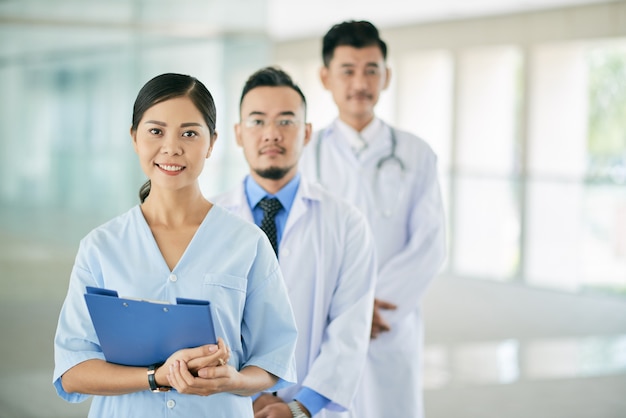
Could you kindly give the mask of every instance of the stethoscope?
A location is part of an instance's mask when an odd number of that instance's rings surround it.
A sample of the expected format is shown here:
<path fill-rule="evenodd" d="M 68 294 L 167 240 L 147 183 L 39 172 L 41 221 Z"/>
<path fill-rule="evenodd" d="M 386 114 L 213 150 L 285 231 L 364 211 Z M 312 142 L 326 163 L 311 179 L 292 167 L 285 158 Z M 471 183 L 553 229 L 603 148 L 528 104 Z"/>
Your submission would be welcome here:
<path fill-rule="evenodd" d="M 380 158 L 376 165 L 375 183 L 374 192 L 376 195 L 377 204 L 380 214 L 386 217 L 391 217 L 392 214 L 402 196 L 403 190 L 402 184 L 406 173 L 406 168 L 404 163 L 400 157 L 396 155 L 397 143 L 396 131 L 393 127 L 389 127 L 390 131 L 390 140 L 391 148 L 389 154 Z M 390 168 L 395 167 L 399 168 L 398 185 L 394 188 L 396 197 L 384 196 L 389 192 L 394 192 L 391 190 L 386 190 L 380 185 L 381 172 L 385 171 L 387 166 Z M 322 184 L 321 177 L 321 149 L 326 130 L 321 130 L 318 135 L 316 147 L 316 176 L 318 183 Z"/>

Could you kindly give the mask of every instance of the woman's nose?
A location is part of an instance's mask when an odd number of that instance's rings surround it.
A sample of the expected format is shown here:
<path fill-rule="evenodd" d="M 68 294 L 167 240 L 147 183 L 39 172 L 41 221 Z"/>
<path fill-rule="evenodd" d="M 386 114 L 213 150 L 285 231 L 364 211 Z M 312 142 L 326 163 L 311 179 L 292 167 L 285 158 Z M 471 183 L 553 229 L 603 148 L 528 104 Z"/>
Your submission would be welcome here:
<path fill-rule="evenodd" d="M 170 155 L 179 155 L 182 153 L 182 149 L 180 145 L 180 142 L 176 136 L 172 135 L 166 135 L 163 139 L 162 147 L 161 148 L 161 152 Z"/>

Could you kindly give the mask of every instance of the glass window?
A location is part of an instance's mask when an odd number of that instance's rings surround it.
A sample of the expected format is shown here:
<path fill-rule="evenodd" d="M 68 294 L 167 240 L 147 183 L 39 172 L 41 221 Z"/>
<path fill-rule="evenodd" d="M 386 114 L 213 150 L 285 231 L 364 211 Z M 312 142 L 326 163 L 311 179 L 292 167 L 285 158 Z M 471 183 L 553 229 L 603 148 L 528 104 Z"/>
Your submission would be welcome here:
<path fill-rule="evenodd" d="M 465 50 L 459 56 L 457 70 L 457 133 L 454 154 L 455 175 L 453 189 L 452 238 L 453 272 L 459 275 L 500 280 L 509 280 L 517 276 L 520 257 L 520 211 L 518 199 L 518 174 L 517 129 L 520 69 L 522 61 L 520 52 L 514 47 L 505 46 Z"/>
<path fill-rule="evenodd" d="M 626 69 L 626 41 L 597 44 L 568 43 L 539 46 L 533 52 L 529 110 L 530 108 L 527 213 L 525 252 L 525 267 L 526 279 L 529 284 L 573 291 L 585 290 L 626 292 L 626 255 L 625 246 L 626 192 Z"/>
<path fill-rule="evenodd" d="M 589 106 L 588 119 L 586 188 L 584 197 L 583 238 L 584 267 L 582 281 L 585 287 L 597 290 L 608 290 L 626 293 L 626 41 L 622 40 L 595 45 L 589 48 L 586 55 L 587 64 L 589 69 L 588 94 Z"/>
<path fill-rule="evenodd" d="M 396 125 L 400 128 L 414 133 L 426 141 L 433 149 L 438 157 L 439 172 L 447 174 L 450 168 L 452 117 L 453 81 L 453 66 L 452 55 L 449 51 L 441 50 L 430 50 L 407 53 L 403 55 L 392 70 L 392 79 L 398 80 L 396 84 L 403 87 L 397 91 L 397 98 Z"/>
<path fill-rule="evenodd" d="M 454 228 L 453 234 L 454 238 L 454 273 L 477 278 L 500 280 L 510 280 L 515 277 L 519 264 L 520 219 L 516 197 L 516 183 L 506 179 L 488 178 L 477 178 L 469 176 L 460 176 L 456 181 Z"/>

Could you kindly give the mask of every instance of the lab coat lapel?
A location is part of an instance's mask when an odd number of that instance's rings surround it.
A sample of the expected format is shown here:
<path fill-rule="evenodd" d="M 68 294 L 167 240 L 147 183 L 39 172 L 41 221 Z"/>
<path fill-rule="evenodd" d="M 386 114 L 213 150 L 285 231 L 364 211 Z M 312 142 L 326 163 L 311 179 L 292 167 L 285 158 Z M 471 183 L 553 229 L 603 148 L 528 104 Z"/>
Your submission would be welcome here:
<path fill-rule="evenodd" d="M 283 241 L 287 237 L 292 229 L 303 216 L 305 215 L 309 208 L 308 207 L 309 201 L 313 199 L 316 200 L 320 198 L 315 195 L 304 178 L 301 178 L 299 186 L 285 226 L 283 233 Z"/>
<path fill-rule="evenodd" d="M 368 142 L 368 146 L 362 151 L 359 159 L 362 166 L 376 166 L 381 158 L 390 154 L 391 152 L 391 135 L 390 128 L 386 125 L 381 123 L 381 127 L 377 130 L 376 135 L 373 140 Z"/>
<path fill-rule="evenodd" d="M 328 129 L 321 141 L 327 141 L 329 144 L 322 144 L 321 147 L 326 147 L 330 146 L 336 150 L 342 157 L 338 159 L 343 164 L 348 163 L 355 169 L 359 167 L 361 163 L 360 163 L 359 159 L 350 146 L 344 135 L 335 122 Z"/>
<path fill-rule="evenodd" d="M 252 223 L 254 223 L 252 212 L 247 202 L 247 199 L 245 193 L 244 183 L 243 181 L 232 191 L 221 195 L 219 201 L 220 201 L 219 205 L 238 215 L 243 219 Z"/>

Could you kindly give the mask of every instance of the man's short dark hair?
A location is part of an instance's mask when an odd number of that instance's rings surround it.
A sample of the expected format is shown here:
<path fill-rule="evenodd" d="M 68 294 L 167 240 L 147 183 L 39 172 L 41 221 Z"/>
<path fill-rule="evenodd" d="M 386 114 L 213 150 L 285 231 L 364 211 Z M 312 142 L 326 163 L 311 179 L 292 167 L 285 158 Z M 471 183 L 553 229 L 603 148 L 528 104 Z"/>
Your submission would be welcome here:
<path fill-rule="evenodd" d="M 322 56 L 325 67 L 328 67 L 333 57 L 335 49 L 340 46 L 350 46 L 356 48 L 362 48 L 372 46 L 378 46 L 382 53 L 383 59 L 387 59 L 387 47 L 385 42 L 380 38 L 378 29 L 371 23 L 367 21 L 358 21 L 350 20 L 334 25 L 326 34 L 323 39 Z"/>
<path fill-rule="evenodd" d="M 244 85 L 240 99 L 240 108 L 246 94 L 251 90 L 258 87 L 289 87 L 298 93 L 302 99 L 306 116 L 306 99 L 300 88 L 286 72 L 277 67 L 264 67 L 252 74 L 248 79 Z"/>

